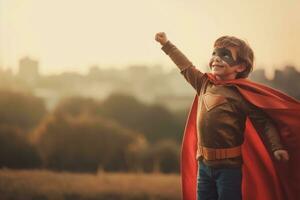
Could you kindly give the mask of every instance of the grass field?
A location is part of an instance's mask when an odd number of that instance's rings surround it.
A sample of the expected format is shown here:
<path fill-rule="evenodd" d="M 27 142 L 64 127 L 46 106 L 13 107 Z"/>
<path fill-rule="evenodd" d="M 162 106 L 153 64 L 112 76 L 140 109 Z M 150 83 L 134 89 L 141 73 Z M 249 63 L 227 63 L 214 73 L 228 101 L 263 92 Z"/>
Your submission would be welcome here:
<path fill-rule="evenodd" d="M 172 200 L 181 199 L 180 179 L 179 175 L 149 174 L 108 173 L 90 174 L 85 174 L 69 173 L 65 172 L 61 173 L 42 170 L 14 170 L 2 169 L 0 172 L 0 200 Z"/>

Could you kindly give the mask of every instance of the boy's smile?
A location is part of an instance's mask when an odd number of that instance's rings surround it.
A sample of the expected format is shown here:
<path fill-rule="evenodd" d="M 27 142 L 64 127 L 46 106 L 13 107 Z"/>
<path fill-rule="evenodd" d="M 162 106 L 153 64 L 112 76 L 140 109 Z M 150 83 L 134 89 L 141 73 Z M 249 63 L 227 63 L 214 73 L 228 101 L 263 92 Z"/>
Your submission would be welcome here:
<path fill-rule="evenodd" d="M 239 61 L 237 54 L 237 49 L 233 47 L 216 47 L 213 52 L 209 65 L 212 71 L 212 74 L 216 75 L 216 78 L 220 80 L 228 80 L 235 79 L 237 74 L 242 71 L 245 70 L 245 66 Z"/>

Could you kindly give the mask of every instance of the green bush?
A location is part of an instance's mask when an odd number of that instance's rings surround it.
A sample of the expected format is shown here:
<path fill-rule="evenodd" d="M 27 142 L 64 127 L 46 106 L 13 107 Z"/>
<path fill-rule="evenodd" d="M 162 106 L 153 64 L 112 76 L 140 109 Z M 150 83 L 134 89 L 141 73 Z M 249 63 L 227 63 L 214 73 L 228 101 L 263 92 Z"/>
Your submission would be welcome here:
<path fill-rule="evenodd" d="M 23 93 L 4 90 L 0 90 L 0 124 L 12 126 L 21 128 L 24 130 L 29 130 L 35 127 L 42 119 L 46 114 L 46 108 L 43 100 L 32 95 Z"/>
<path fill-rule="evenodd" d="M 178 173 L 179 171 L 179 166 L 180 166 L 179 162 L 180 154 L 179 156 L 180 147 L 175 141 L 171 140 L 163 140 L 156 143 L 149 148 L 147 150 L 144 154 L 144 170 L 147 172 L 152 172 L 173 173 Z"/>
<path fill-rule="evenodd" d="M 125 127 L 142 132 L 149 141 L 153 143 L 162 139 L 173 139 L 180 142 L 183 129 L 177 120 L 174 114 L 162 106 L 158 105 L 147 105 L 140 102 L 132 96 L 128 96 L 119 94 L 113 94 L 104 101 L 101 105 L 99 110 L 99 114 L 112 119 L 116 121 Z"/>
<path fill-rule="evenodd" d="M 0 125 L 0 167 L 15 168 L 35 168 L 40 166 L 40 160 L 35 148 L 31 145 L 23 132 L 18 128 L 10 126 Z"/>
<path fill-rule="evenodd" d="M 37 146 L 39 152 L 43 161 L 44 167 L 57 170 L 82 171 L 96 172 L 100 168 L 109 171 L 123 171 L 131 169 L 127 159 L 130 154 L 129 147 L 137 143 L 138 138 L 142 137 L 140 134 L 124 128 L 114 122 L 98 117 L 83 114 L 78 116 L 65 115 L 61 116 L 51 115 L 39 126 L 33 134 L 33 140 Z"/>

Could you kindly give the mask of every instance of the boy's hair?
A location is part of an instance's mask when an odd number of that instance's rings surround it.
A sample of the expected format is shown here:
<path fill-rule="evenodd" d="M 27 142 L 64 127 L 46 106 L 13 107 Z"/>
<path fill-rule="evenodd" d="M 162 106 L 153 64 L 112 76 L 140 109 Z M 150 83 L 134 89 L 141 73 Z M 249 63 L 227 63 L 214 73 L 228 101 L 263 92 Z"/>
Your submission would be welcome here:
<path fill-rule="evenodd" d="M 253 51 L 249 45 L 244 41 L 240 39 L 233 36 L 222 36 L 215 41 L 214 46 L 215 47 L 236 47 L 237 49 L 237 59 L 240 59 L 242 63 L 244 63 L 246 67 L 246 68 L 244 71 L 237 74 L 236 78 L 246 78 L 253 69 L 254 55 Z"/>

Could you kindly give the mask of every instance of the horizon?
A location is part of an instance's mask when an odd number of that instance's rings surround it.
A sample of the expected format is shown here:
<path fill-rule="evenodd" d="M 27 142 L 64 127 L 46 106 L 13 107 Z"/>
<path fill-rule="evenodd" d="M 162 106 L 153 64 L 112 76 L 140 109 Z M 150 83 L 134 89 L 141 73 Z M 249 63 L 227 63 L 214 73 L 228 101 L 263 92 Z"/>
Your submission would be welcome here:
<path fill-rule="evenodd" d="M 25 60 L 30 60 L 30 62 L 38 63 L 37 68 L 38 66 L 38 74 L 41 76 L 58 76 L 66 74 L 74 74 L 82 76 L 88 76 L 93 68 L 96 68 L 101 71 L 118 70 L 123 71 L 130 70 L 136 68 L 146 68 L 150 70 L 157 70 L 157 69 L 166 74 L 171 73 L 174 71 L 178 70 L 178 68 L 167 68 L 166 66 L 158 65 L 154 65 L 152 66 L 144 64 L 142 65 L 131 65 L 120 67 L 105 67 L 97 65 L 88 66 L 86 72 L 77 71 L 73 70 L 67 70 L 59 72 L 47 73 L 41 73 L 40 69 L 39 60 L 35 60 L 30 57 L 27 56 L 22 58 L 18 61 Z M 273 80 L 275 75 L 275 71 L 278 71 L 283 72 L 288 68 L 293 68 L 296 72 L 300 73 L 300 70 L 295 65 L 291 65 L 287 64 L 288 65 L 281 66 L 281 68 L 276 68 L 271 71 L 263 67 L 255 68 L 255 66 L 253 70 L 250 74 L 249 77 L 250 77 L 252 73 L 261 70 L 263 71 L 265 77 L 269 80 Z M 2 68 L 2 66 L 0 66 L 0 73 L 2 69 L 2 71 L 8 73 L 13 74 L 11 75 L 15 76 L 19 75 L 20 71 L 19 72 L 19 67 L 18 65 L 18 70 L 14 71 L 10 68 Z M 206 70 L 202 70 L 202 72 L 210 72 L 207 67 Z"/>

